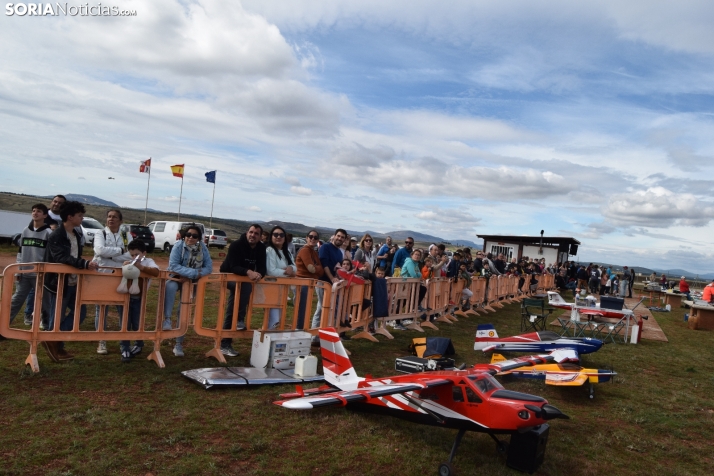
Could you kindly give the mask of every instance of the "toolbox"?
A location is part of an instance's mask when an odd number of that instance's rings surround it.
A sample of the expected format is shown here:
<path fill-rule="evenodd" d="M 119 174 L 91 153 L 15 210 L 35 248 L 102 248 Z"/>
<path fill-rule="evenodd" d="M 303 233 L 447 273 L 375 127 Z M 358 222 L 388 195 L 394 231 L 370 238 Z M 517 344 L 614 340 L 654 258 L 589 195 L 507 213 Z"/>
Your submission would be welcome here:
<path fill-rule="evenodd" d="M 395 371 L 403 373 L 415 373 L 439 370 L 454 369 L 454 360 L 450 358 L 427 359 L 414 356 L 399 357 L 395 361 Z"/>

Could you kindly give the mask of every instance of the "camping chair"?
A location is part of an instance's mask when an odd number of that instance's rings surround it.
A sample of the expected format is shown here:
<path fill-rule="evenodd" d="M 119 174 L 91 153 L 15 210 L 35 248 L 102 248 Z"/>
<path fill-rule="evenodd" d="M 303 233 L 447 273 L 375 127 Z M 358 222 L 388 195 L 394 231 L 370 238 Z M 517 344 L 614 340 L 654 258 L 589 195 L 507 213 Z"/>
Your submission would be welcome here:
<path fill-rule="evenodd" d="M 522 301 L 521 312 L 521 332 L 526 332 L 531 330 L 536 331 L 545 330 L 546 320 L 553 312 L 554 308 L 546 307 L 546 302 L 542 299 L 529 299 L 527 298 Z"/>

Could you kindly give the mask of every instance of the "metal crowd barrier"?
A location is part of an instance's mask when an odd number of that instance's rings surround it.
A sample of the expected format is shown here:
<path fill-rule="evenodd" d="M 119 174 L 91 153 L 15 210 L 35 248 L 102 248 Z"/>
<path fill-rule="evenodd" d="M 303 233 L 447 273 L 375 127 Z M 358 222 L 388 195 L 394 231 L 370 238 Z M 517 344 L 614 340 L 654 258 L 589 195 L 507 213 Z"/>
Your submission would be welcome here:
<path fill-rule="evenodd" d="M 160 344 L 163 339 L 174 338 L 185 334 L 188 327 L 188 319 L 181 319 L 180 324 L 176 329 L 162 330 L 165 286 L 167 281 L 171 281 L 167 271 L 160 271 L 158 278 L 142 274 L 140 323 L 138 331 L 127 331 L 130 294 L 119 294 L 116 290 L 122 279 L 120 268 L 102 268 L 101 272 L 77 269 L 64 264 L 34 263 L 12 264 L 5 268 L 0 309 L 0 334 L 10 339 L 27 341 L 30 345 L 30 352 L 25 362 L 30 366 L 33 372 L 39 372 L 37 353 L 38 344 L 42 342 L 65 341 L 92 341 L 145 340 L 154 342 L 154 349 L 148 356 L 148 360 L 153 360 L 161 368 L 165 367 L 160 351 Z M 47 273 L 57 273 L 58 277 L 57 289 L 63 289 L 69 275 L 77 275 L 77 282 L 72 330 L 60 332 L 62 299 L 55 299 L 54 314 L 54 325 L 52 329 L 40 330 L 41 315 L 45 312 L 49 314 L 49 291 L 42 284 Z M 13 292 L 13 275 L 36 273 L 36 283 L 33 324 L 29 330 L 10 326 L 11 299 Z M 100 317 L 97 331 L 93 325 L 91 330 L 80 329 L 82 316 L 81 307 L 88 305 L 100 305 Z M 146 330 L 149 280 L 158 284 L 159 289 L 153 330 Z M 121 330 L 104 330 L 105 310 L 110 305 L 123 305 Z M 182 299 L 180 303 L 181 316 L 188 316 L 190 312 L 190 300 L 191 282 L 187 281 L 182 283 Z"/>
<path fill-rule="evenodd" d="M 194 321 L 194 331 L 199 335 L 213 339 L 215 347 L 206 353 L 206 357 L 213 357 L 225 364 L 225 358 L 220 350 L 220 341 L 225 338 L 253 338 L 253 331 L 259 330 L 263 333 L 274 331 L 299 330 L 316 335 L 320 329 L 311 327 L 312 315 L 312 304 L 316 298 L 315 289 L 323 289 L 322 309 L 319 328 L 336 326 L 332 310 L 332 286 L 324 281 L 300 278 L 264 277 L 257 283 L 244 276 L 240 276 L 230 273 L 214 273 L 198 279 L 196 291 Z M 239 312 L 241 305 L 241 290 L 244 286 L 252 286 L 244 320 L 245 330 L 237 330 Z M 234 306 L 230 318 L 229 328 L 224 329 L 224 319 L 229 298 L 229 293 L 233 293 Z M 277 327 L 269 330 L 268 318 L 271 309 L 280 309 L 280 317 Z M 291 287 L 296 288 L 292 315 L 288 316 L 288 299 Z M 303 322 L 298 322 L 298 313 L 301 308 L 305 310 Z M 262 315 L 254 316 L 254 310 L 263 310 Z M 235 282 L 235 288 L 232 292 L 227 285 Z M 303 297 L 303 288 L 307 288 L 307 296 Z M 217 305 L 212 304 L 217 296 Z"/>

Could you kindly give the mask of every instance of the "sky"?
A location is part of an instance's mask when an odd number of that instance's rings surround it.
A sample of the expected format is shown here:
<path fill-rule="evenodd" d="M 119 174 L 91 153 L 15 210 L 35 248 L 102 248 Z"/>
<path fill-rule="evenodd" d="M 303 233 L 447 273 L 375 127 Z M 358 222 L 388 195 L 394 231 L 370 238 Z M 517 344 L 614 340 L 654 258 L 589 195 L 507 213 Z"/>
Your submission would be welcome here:
<path fill-rule="evenodd" d="M 203 174 L 217 170 L 214 216 L 247 220 L 281 220 L 314 225 L 383 232 L 410 229 L 450 239 L 476 240 L 478 234 L 570 236 L 582 241 L 577 259 L 705 273 L 712 271 L 714 130 L 714 5 L 709 1 L 412 1 L 154 0 L 150 2 L 105 0 L 102 5 L 137 11 L 135 16 L 65 15 L 52 4 L 58 15 L 22 15 L 22 6 L 6 7 L 0 22 L 0 191 L 32 194 L 76 193 L 94 195 L 127 207 L 144 208 L 148 175 L 139 173 L 140 162 L 152 157 L 149 208 L 177 212 L 181 180 L 171 176 L 170 165 L 185 164 L 181 211 L 209 215 L 213 188 Z"/>

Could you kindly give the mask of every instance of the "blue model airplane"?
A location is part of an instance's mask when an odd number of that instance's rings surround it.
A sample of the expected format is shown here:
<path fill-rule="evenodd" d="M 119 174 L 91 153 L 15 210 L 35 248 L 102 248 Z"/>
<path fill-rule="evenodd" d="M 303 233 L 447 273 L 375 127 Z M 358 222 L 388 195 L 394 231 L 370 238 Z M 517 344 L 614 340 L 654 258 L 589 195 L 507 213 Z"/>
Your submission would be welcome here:
<path fill-rule="evenodd" d="M 562 337 L 553 331 L 540 331 L 511 337 L 499 338 L 493 324 L 478 324 L 475 340 L 474 350 L 481 350 L 487 352 L 496 350 L 500 352 L 519 352 L 538 353 L 549 352 L 559 349 L 571 349 L 580 354 L 587 354 L 599 350 L 604 343 L 600 340 L 586 337 L 582 338 L 574 338 Z"/>

